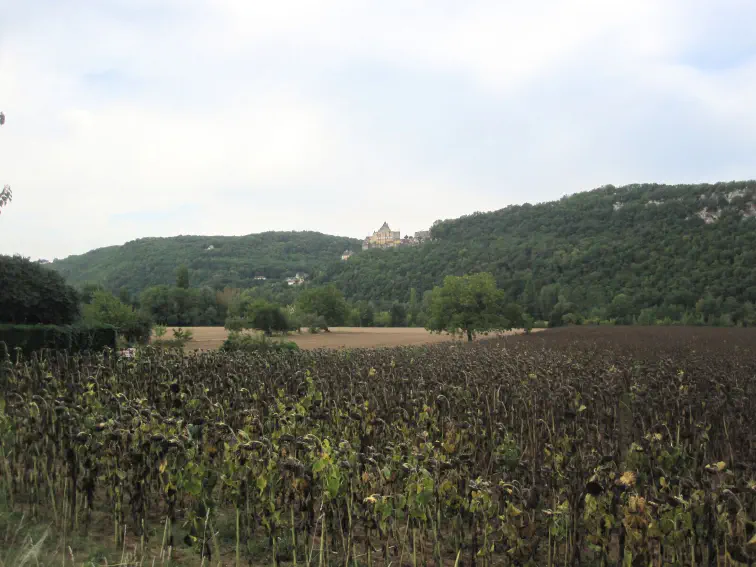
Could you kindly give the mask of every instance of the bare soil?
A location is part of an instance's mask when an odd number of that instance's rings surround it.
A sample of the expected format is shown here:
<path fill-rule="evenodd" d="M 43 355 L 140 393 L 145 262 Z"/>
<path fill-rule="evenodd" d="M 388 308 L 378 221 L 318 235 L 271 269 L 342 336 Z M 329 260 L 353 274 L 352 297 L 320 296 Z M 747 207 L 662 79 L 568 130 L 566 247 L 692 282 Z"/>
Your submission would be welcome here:
<path fill-rule="evenodd" d="M 284 338 L 298 344 L 300 348 L 306 349 L 329 348 L 366 348 L 419 345 L 451 341 L 461 341 L 460 337 L 454 337 L 447 334 L 433 334 L 422 328 L 372 328 L 350 327 L 334 327 L 328 332 L 320 332 L 316 334 L 312 334 L 303 329 L 302 333 L 291 333 Z M 224 328 L 218 327 L 189 327 L 194 337 L 186 347 L 192 350 L 213 350 L 219 348 L 229 333 Z M 503 336 L 522 333 L 521 329 L 501 333 L 481 335 L 479 339 Z M 169 328 L 165 338 L 170 338 L 173 330 Z"/>

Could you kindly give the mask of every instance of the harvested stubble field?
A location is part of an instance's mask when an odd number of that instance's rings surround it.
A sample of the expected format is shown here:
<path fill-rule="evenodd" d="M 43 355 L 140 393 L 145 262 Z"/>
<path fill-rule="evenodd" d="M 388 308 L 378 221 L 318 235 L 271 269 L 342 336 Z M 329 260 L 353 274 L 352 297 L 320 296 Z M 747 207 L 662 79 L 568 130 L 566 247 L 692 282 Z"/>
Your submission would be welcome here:
<path fill-rule="evenodd" d="M 334 348 L 368 348 L 423 345 L 452 341 L 461 339 L 445 334 L 432 333 L 422 328 L 377 328 L 355 327 L 333 327 L 327 332 L 320 332 L 316 334 L 309 333 L 304 328 L 302 333 L 291 333 L 283 337 L 287 340 L 295 342 L 301 349 Z M 185 346 L 189 350 L 213 350 L 219 348 L 228 335 L 228 331 L 221 327 L 190 327 L 194 338 Z M 523 332 L 518 330 L 515 330 L 496 334 L 500 337 Z M 492 334 L 477 338 L 490 338 Z M 168 336 L 173 333 L 169 329 Z"/>
<path fill-rule="evenodd" d="M 54 357 L 0 365 L 0 494 L 7 511 L 0 516 L 0 565 L 15 565 L 30 552 L 42 564 L 109 565 L 359 565 L 363 566 L 448 565 L 752 565 L 756 559 L 756 329 L 620 328 L 565 329 L 474 343 L 373 350 L 326 350 L 257 354 L 139 352 L 134 359 Z M 51 525 L 49 537 L 36 547 L 21 525 Z"/>

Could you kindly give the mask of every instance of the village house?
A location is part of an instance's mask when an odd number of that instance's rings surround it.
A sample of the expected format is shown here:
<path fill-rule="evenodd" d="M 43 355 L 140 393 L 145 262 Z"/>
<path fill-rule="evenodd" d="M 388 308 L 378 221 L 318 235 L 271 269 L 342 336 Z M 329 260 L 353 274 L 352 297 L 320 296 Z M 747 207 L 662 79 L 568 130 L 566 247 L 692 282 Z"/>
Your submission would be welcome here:
<path fill-rule="evenodd" d="M 300 272 L 297 272 L 295 276 L 291 277 L 287 277 L 285 280 L 289 286 L 295 285 L 299 285 L 303 284 L 308 276 L 308 274 Z"/>

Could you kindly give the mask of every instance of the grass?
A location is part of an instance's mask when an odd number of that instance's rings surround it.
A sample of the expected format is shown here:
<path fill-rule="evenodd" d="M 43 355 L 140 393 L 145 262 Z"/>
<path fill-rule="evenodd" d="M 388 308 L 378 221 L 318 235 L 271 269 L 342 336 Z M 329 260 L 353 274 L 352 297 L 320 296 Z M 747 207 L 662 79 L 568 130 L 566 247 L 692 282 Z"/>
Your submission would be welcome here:
<path fill-rule="evenodd" d="M 86 535 L 80 533 L 66 534 L 55 528 L 54 523 L 43 518 L 30 518 L 26 513 L 10 512 L 5 505 L 0 505 L 0 567 L 45 567 L 49 566 L 70 567 L 172 567 L 180 564 L 171 559 L 172 550 L 160 548 L 161 538 L 156 533 L 152 540 L 156 544 L 145 549 L 145 553 L 140 553 L 138 541 L 128 542 L 119 549 L 114 546 L 110 532 L 102 533 L 92 530 Z M 182 562 L 181 565 L 193 565 L 194 561 Z M 105 527 L 105 521 L 99 524 Z"/>
<path fill-rule="evenodd" d="M 207 541 L 213 553 L 212 561 L 202 559 L 198 551 L 187 546 L 182 541 L 180 528 L 175 530 L 176 548 L 170 548 L 164 543 L 167 538 L 159 521 L 151 522 L 154 527 L 148 535 L 143 553 L 140 538 L 125 531 L 124 544 L 118 548 L 113 541 L 112 526 L 103 511 L 94 511 L 92 524 L 86 534 L 81 529 L 73 533 L 65 533 L 57 527 L 53 518 L 45 516 L 31 517 L 28 512 L 10 512 L 4 495 L 0 495 L 0 567 L 214 567 L 235 565 L 234 557 L 227 552 L 218 558 L 218 543 L 233 543 L 236 535 L 234 511 L 224 510 L 217 514 L 214 525 L 207 527 L 214 535 Z M 270 545 L 266 537 L 262 535 L 251 540 L 247 552 L 252 557 L 269 557 Z M 290 544 L 285 537 L 278 542 L 283 550 L 290 549 Z M 243 565 L 251 565 L 245 557 Z"/>

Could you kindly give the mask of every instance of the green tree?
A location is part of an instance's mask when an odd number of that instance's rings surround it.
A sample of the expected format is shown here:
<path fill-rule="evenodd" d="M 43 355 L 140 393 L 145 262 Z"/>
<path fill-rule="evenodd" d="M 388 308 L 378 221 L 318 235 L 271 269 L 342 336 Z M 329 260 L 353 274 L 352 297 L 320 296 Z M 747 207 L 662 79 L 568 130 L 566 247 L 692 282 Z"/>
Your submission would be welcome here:
<path fill-rule="evenodd" d="M 261 299 L 259 299 L 249 305 L 245 314 L 248 328 L 252 328 L 263 331 L 266 335 L 270 336 L 275 332 L 285 332 L 289 330 L 289 325 L 286 316 L 280 306 L 273 304 Z"/>
<path fill-rule="evenodd" d="M 128 289 L 124 286 L 119 289 L 118 296 L 119 300 L 128 305 L 132 305 L 132 300 L 131 295 Z"/>
<path fill-rule="evenodd" d="M 358 304 L 359 314 L 359 325 L 362 327 L 372 327 L 374 324 L 374 310 L 371 302 L 363 301 Z"/>
<path fill-rule="evenodd" d="M 155 321 L 161 324 L 171 326 L 209 326 L 222 325 L 226 317 L 229 306 L 225 296 L 207 287 L 186 289 L 165 285 L 146 288 L 139 297 L 140 308 L 151 314 Z M 234 295 L 231 303 L 238 303 L 238 296 Z"/>
<path fill-rule="evenodd" d="M 79 291 L 80 299 L 83 304 L 90 304 L 96 291 L 104 291 L 103 285 L 96 283 L 86 283 L 80 287 Z"/>
<path fill-rule="evenodd" d="M 418 320 L 421 309 L 420 305 L 417 298 L 417 291 L 415 287 L 410 288 L 410 295 L 408 315 L 408 326 L 418 326 Z"/>
<path fill-rule="evenodd" d="M 746 302 L 743 307 L 743 317 L 742 322 L 743 326 L 748 327 L 756 327 L 756 306 L 750 302 Z"/>
<path fill-rule="evenodd" d="M 375 313 L 374 322 L 374 326 L 379 327 L 391 327 L 391 316 L 389 312 L 385 311 L 379 311 Z"/>
<path fill-rule="evenodd" d="M 513 302 L 509 302 L 504 305 L 501 311 L 501 314 L 503 318 L 502 323 L 503 323 L 502 327 L 507 328 L 522 327 L 526 326 L 526 315 L 521 305 Z"/>
<path fill-rule="evenodd" d="M 176 287 L 183 289 L 188 289 L 190 286 L 188 266 L 182 264 L 177 270 L 176 275 Z"/>
<path fill-rule="evenodd" d="M 632 323 L 633 303 L 631 299 L 624 293 L 620 293 L 615 296 L 609 306 L 607 312 L 608 317 L 612 319 L 616 319 L 618 323 L 624 324 L 628 324 Z"/>
<path fill-rule="evenodd" d="M 347 304 L 341 291 L 333 285 L 306 289 L 300 296 L 297 301 L 297 305 L 304 313 L 308 313 L 323 317 L 327 325 L 332 326 L 336 326 L 343 325 L 347 312 Z"/>
<path fill-rule="evenodd" d="M 655 309 L 651 308 L 645 308 L 641 310 L 641 311 L 637 321 L 638 325 L 648 326 L 655 325 L 657 317 Z"/>
<path fill-rule="evenodd" d="M 431 299 L 430 316 L 427 327 L 431 331 L 439 332 L 444 331 L 454 334 L 463 332 L 467 337 L 471 342 L 475 334 L 509 326 L 509 322 L 504 319 L 501 312 L 503 295 L 497 287 L 493 275 L 486 273 L 480 273 L 460 277 L 447 275 L 442 286 L 434 288 Z"/>
<path fill-rule="evenodd" d="M 0 322 L 16 324 L 50 324 L 61 325 L 73 323 L 79 317 L 80 311 L 79 297 L 77 291 L 66 283 L 61 275 L 39 264 L 21 256 L 0 256 Z"/>
<path fill-rule="evenodd" d="M 109 292 L 102 290 L 94 291 L 91 302 L 84 305 L 82 314 L 84 323 L 95 325 L 111 325 L 117 328 L 120 334 L 129 342 L 136 342 L 145 343 L 149 341 L 152 327 L 152 321 L 148 314 L 136 310 Z"/>
<path fill-rule="evenodd" d="M 392 304 L 392 305 L 389 311 L 391 319 L 391 327 L 403 327 L 407 326 L 407 310 L 404 304 L 396 302 Z"/>

